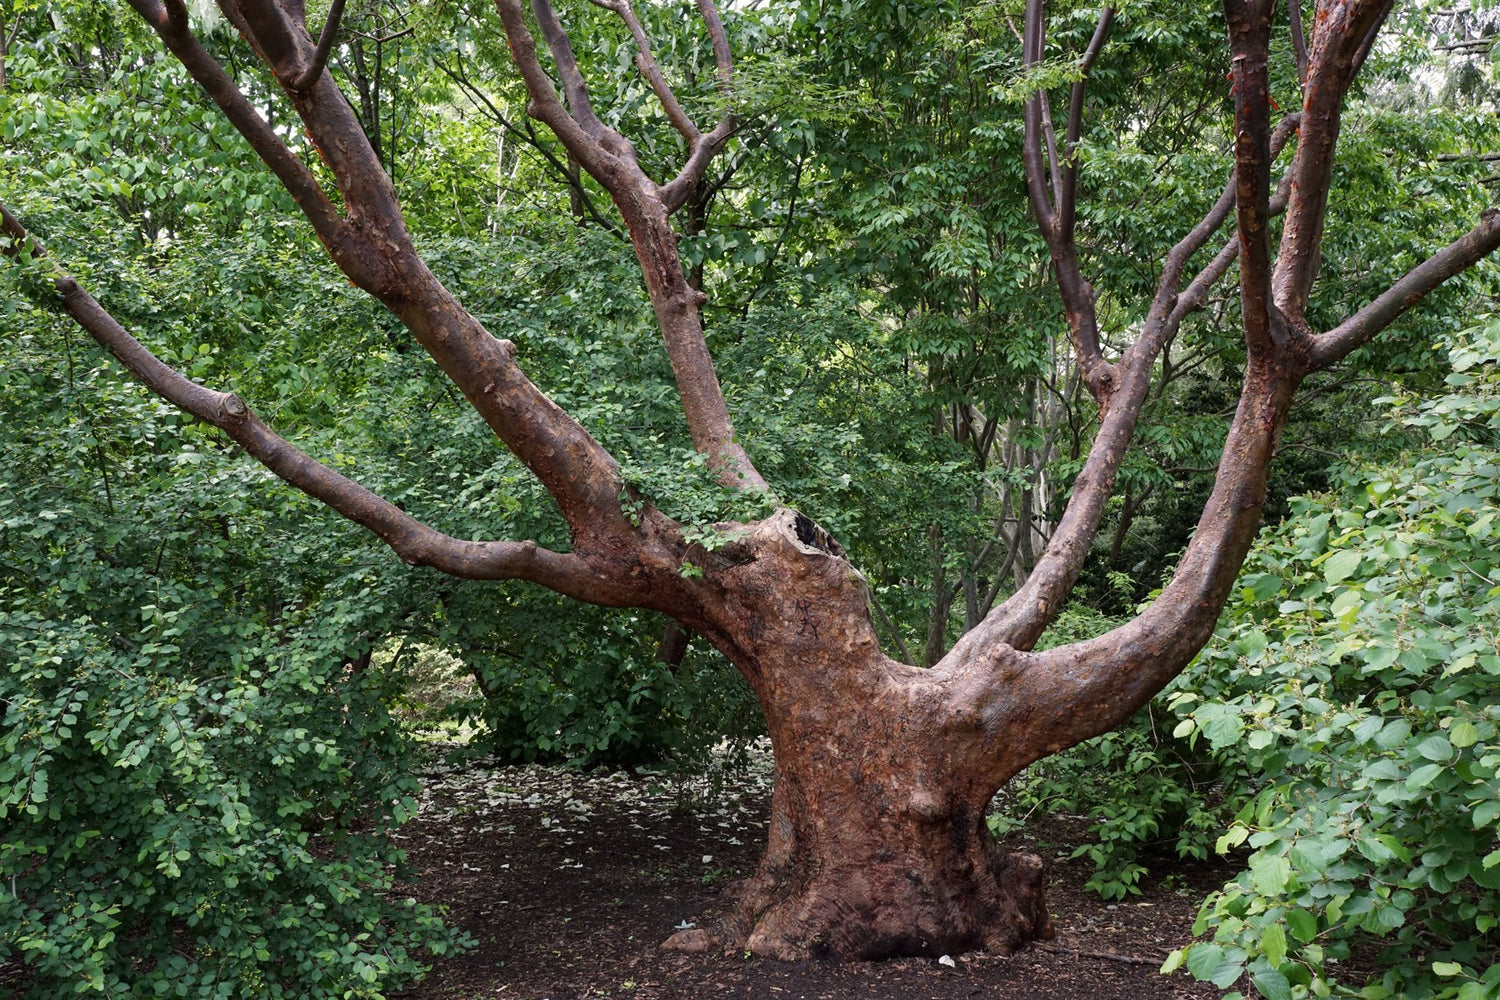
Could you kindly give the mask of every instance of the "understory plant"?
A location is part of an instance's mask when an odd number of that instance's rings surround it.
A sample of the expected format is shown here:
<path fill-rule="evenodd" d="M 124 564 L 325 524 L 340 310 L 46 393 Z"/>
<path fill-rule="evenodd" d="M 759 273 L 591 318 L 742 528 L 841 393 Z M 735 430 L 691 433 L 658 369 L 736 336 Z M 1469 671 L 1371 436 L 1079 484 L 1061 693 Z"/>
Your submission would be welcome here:
<path fill-rule="evenodd" d="M 19 965 L 20 996 L 33 1000 L 71 996 L 307 999 L 376 997 L 422 974 L 428 957 L 452 952 L 462 940 L 400 882 L 408 873 L 390 835 L 416 811 L 407 741 L 388 713 L 400 678 L 369 663 L 368 652 L 409 600 L 407 574 L 383 572 L 317 510 L 282 491 L 265 496 L 268 477 L 255 466 L 204 461 L 222 447 L 213 436 L 111 378 L 109 362 L 78 352 L 54 358 L 31 310 L 13 310 L 10 336 L 0 347 L 0 612 L 0 963 Z"/>
<path fill-rule="evenodd" d="M 1500 839 L 1500 553 L 1495 544 L 1500 492 L 1500 321 L 1454 339 L 1447 393 L 1420 404 L 1397 394 L 1394 427 L 1426 439 L 1401 461 L 1344 469 L 1337 492 L 1297 501 L 1285 529 L 1263 535 L 1214 643 L 1168 699 L 1177 738 L 1188 740 L 1218 761 L 1229 791 L 1248 790 L 1217 849 L 1249 849 L 1245 869 L 1204 903 L 1195 931 L 1211 937 L 1171 954 L 1164 970 L 1185 966 L 1197 977 L 1228 989 L 1248 974 L 1257 992 L 1270 1000 L 1330 995 L 1478 1000 L 1500 992 Z"/>

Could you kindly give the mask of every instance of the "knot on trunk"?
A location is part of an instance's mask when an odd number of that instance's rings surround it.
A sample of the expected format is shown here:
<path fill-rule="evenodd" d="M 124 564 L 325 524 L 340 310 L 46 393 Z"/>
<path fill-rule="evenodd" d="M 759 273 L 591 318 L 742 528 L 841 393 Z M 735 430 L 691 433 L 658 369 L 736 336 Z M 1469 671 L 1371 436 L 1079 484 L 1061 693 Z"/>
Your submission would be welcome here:
<path fill-rule="evenodd" d="M 845 552 L 836 540 L 818 524 L 799 511 L 789 509 L 792 519 L 792 528 L 800 549 L 809 555 L 814 551 L 840 558 L 846 558 Z"/>

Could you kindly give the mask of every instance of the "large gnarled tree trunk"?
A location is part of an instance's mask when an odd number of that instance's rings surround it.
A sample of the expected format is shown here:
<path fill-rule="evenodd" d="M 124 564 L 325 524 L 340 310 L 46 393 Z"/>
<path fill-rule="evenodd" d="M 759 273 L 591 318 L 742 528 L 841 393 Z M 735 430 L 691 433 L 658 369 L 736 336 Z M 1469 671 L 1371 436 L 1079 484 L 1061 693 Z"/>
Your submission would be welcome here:
<path fill-rule="evenodd" d="M 198 386 L 160 362 L 64 272 L 55 281 L 67 311 L 153 391 L 224 431 L 278 475 L 378 534 L 403 560 L 467 578 L 529 580 L 587 602 L 658 609 L 705 637 L 747 677 L 768 720 L 777 768 L 768 851 L 724 933 L 724 944 L 775 957 L 863 957 L 1012 947 L 1049 930 L 1038 859 L 999 854 L 982 819 L 991 795 L 1025 765 L 1121 724 L 1186 664 L 1208 638 L 1258 526 L 1269 466 L 1298 381 L 1361 345 L 1429 291 L 1500 244 L 1500 221 L 1492 214 L 1335 329 L 1315 334 L 1302 316 L 1316 269 L 1342 101 L 1388 10 L 1388 0 L 1320 0 L 1305 68 L 1303 109 L 1272 128 L 1265 76 L 1273 8 L 1269 0 L 1226 0 L 1236 102 L 1233 176 L 1215 207 L 1169 254 L 1137 341 L 1115 361 L 1106 360 L 1074 242 L 1076 154 L 1085 82 L 1074 84 L 1060 136 L 1040 93 L 1026 108 L 1026 162 L 1032 207 L 1049 246 L 1081 376 L 1103 411 L 1098 433 L 1065 512 L 1027 581 L 928 670 L 898 663 L 879 650 L 864 580 L 831 538 L 801 514 L 785 509 L 757 524 L 719 526 L 725 542 L 709 552 L 641 497 L 625 512 L 617 462 L 523 375 L 513 345 L 492 335 L 447 292 L 413 250 L 389 179 L 327 68 L 342 2 L 313 39 L 301 0 L 219 0 L 225 14 L 277 78 L 340 188 L 335 202 L 192 33 L 182 0 L 130 0 L 285 185 L 340 268 L 402 320 L 496 433 L 548 489 L 573 532 L 570 552 L 553 552 L 528 541 L 463 542 L 434 530 L 277 437 L 238 397 Z M 1164 595 L 1137 619 L 1105 636 L 1041 653 L 1028 651 L 1062 606 L 1095 533 L 1140 412 L 1158 355 L 1181 321 L 1238 262 L 1247 361 L 1241 401 L 1229 431 L 1215 488 L 1190 546 Z M 670 221 L 736 127 L 729 116 L 702 133 L 668 89 L 628 0 L 593 0 L 620 16 L 637 42 L 641 69 L 691 152 L 679 176 L 660 186 L 638 166 L 632 144 L 595 115 L 564 29 L 547 0 L 533 0 L 530 21 L 517 0 L 496 0 L 501 22 L 531 97 L 531 113 L 551 128 L 577 163 L 609 191 L 630 233 L 671 361 L 694 442 L 726 487 L 769 490 L 736 437 L 701 328 L 702 294 L 687 283 Z M 726 90 L 732 86 L 730 43 L 711 0 L 697 0 Z M 1040 0 L 1029 0 L 1023 44 L 1028 65 L 1043 61 L 1045 24 Z M 1187 264 L 1234 214 L 1238 230 L 1190 280 Z M 1300 130 L 1291 166 L 1273 195 L 1271 159 Z M 1102 53 L 1112 15 L 1107 11 L 1080 62 L 1081 76 Z M 7 211 L 9 247 L 42 254 Z M 1284 234 L 1273 256 L 1268 220 L 1285 211 Z M 542 66 L 531 24 L 550 52 L 556 83 Z"/>

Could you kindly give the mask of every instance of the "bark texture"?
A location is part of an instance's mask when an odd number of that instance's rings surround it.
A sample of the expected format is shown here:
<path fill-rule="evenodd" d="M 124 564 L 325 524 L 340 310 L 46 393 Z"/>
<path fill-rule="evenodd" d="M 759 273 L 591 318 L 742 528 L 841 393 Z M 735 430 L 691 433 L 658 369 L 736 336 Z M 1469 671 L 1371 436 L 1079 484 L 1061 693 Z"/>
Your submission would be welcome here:
<path fill-rule="evenodd" d="M 1033 938 L 1050 934 L 1040 858 L 999 853 L 984 822 L 985 809 L 998 784 L 982 756 L 987 736 L 983 719 L 956 703 L 934 672 L 899 663 L 881 654 L 870 615 L 866 583 L 822 530 L 796 511 L 784 510 L 747 531 L 705 575 L 727 595 L 697 627 L 746 673 L 766 716 L 776 754 L 776 779 L 767 852 L 724 933 L 726 945 L 782 960 L 814 957 L 877 958 L 901 954 L 940 955 L 983 946 L 1008 951 Z"/>

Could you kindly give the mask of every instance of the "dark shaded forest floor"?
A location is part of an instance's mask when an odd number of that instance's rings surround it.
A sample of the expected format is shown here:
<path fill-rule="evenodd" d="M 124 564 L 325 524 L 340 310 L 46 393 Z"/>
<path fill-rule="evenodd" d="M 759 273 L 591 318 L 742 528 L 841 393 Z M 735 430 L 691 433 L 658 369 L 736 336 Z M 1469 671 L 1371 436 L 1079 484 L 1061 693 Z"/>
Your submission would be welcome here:
<path fill-rule="evenodd" d="M 435 763 L 426 775 L 422 815 L 403 830 L 410 859 L 421 876 L 412 894 L 449 907 L 449 920 L 476 937 L 479 946 L 460 957 L 439 961 L 425 982 L 399 995 L 404 1000 L 586 1000 L 715 1000 L 720 997 L 771 1000 L 948 1000 L 952 998 L 1056 998 L 1060 1000 L 1157 1000 L 1221 996 L 1211 985 L 1156 972 L 1169 950 L 1188 941 L 1198 901 L 1229 874 L 1224 867 L 1174 863 L 1159 872 L 1143 895 L 1112 905 L 1083 889 L 1091 867 L 1067 857 L 1084 832 L 1082 823 L 1046 820 L 1016 844 L 1053 860 L 1049 899 L 1058 937 L 1008 958 L 984 954 L 956 955 L 952 967 L 930 958 L 847 964 L 769 962 L 737 956 L 664 954 L 657 945 L 684 925 L 707 925 L 728 908 L 733 884 L 752 872 L 763 843 L 769 780 L 764 766 L 734 772 L 722 781 L 679 784 L 604 772 L 578 773 L 543 767 L 455 768 Z"/>

